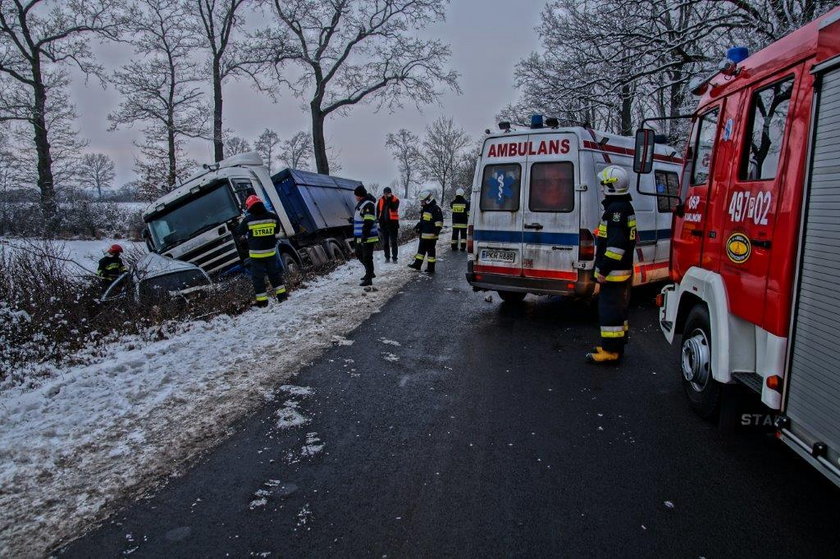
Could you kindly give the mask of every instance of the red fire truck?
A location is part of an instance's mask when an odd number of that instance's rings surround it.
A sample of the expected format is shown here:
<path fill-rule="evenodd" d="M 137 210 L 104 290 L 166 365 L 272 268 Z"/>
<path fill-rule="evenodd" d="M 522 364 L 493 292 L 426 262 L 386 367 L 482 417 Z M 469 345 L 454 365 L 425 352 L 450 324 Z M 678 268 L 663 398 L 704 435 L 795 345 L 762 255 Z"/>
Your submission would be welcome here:
<path fill-rule="evenodd" d="M 680 198 L 672 225 L 671 278 L 675 283 L 666 287 L 659 298 L 661 329 L 670 343 L 681 342 L 680 365 L 685 392 L 694 410 L 709 418 L 718 412 L 723 384 L 741 383 L 757 392 L 765 405 L 778 412 L 778 436 L 835 483 L 840 485 L 840 184 L 840 7 L 749 57 L 731 56 L 720 72 L 694 89 L 703 96 L 694 115 L 681 181 Z M 652 130 L 642 128 L 637 134 L 636 167 L 643 172 L 653 153 Z"/>

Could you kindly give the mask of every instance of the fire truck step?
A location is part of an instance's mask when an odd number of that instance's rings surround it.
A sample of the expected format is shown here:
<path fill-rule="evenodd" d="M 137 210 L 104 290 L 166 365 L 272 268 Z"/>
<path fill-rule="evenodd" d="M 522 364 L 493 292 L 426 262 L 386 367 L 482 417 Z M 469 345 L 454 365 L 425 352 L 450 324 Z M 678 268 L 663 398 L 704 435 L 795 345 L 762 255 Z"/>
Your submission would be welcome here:
<path fill-rule="evenodd" d="M 757 393 L 761 395 L 763 384 L 763 378 L 756 373 L 742 372 L 733 373 L 733 377 L 739 382 Z"/>

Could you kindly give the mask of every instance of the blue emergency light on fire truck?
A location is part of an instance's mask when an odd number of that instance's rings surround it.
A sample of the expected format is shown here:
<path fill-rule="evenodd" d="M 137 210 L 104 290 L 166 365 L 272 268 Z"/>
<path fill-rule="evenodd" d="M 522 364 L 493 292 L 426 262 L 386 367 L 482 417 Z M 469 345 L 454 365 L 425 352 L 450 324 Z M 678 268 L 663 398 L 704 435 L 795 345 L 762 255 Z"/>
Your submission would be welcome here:
<path fill-rule="evenodd" d="M 475 290 L 496 290 L 504 301 L 521 301 L 526 294 L 592 296 L 597 288 L 594 278 L 595 236 L 603 210 L 601 204 L 603 198 L 596 174 L 610 164 L 626 168 L 632 184 L 637 181 L 633 168 L 635 139 L 581 127 L 559 127 L 557 121 L 535 115 L 530 128 L 512 129 L 509 123 L 500 123 L 501 132 L 486 137 L 475 173 L 472 190 L 472 213 L 468 229 L 468 281 Z M 670 248 L 670 228 L 675 199 L 668 196 L 677 193 L 681 160 L 674 149 L 663 144 L 656 146 L 653 162 L 654 173 L 642 176 L 641 183 L 647 193 L 659 192 L 660 196 L 636 196 L 633 201 L 638 221 L 638 234 L 634 285 L 667 279 Z"/>
<path fill-rule="evenodd" d="M 348 240 L 352 238 L 351 221 L 355 204 L 353 190 L 362 182 L 291 169 L 287 169 L 271 176 L 258 153 L 251 152 L 233 156 L 215 164 L 205 165 L 203 171 L 191 177 L 176 189 L 153 202 L 142 216 L 146 224 L 144 235 L 150 251 L 198 265 L 212 276 L 220 276 L 240 269 L 248 251 L 236 243 L 233 232 L 245 212 L 244 201 L 249 195 L 256 194 L 265 202 L 266 207 L 280 218 L 283 234 L 278 240 L 278 250 L 284 266 L 291 272 L 302 266 L 320 264 L 332 259 L 344 259 L 351 254 Z"/>

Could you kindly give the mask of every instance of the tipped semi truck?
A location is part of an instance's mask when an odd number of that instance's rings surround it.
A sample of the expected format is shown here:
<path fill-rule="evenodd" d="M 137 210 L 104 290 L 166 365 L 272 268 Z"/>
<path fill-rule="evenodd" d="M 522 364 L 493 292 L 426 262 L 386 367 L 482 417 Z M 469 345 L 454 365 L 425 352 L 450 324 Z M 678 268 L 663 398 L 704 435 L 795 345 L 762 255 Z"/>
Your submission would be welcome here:
<path fill-rule="evenodd" d="M 304 266 L 320 264 L 331 260 L 348 258 L 351 253 L 348 240 L 352 238 L 352 219 L 355 202 L 353 191 L 362 182 L 291 169 L 286 169 L 272 176 L 257 153 L 251 152 L 233 156 L 215 164 L 204 165 L 203 171 L 194 175 L 173 191 L 164 195 L 150 205 L 143 214 L 145 224 L 144 237 L 150 251 L 172 258 L 193 263 L 216 277 L 242 269 L 248 253 L 238 246 L 233 232 L 245 213 L 244 203 L 248 196 L 255 194 L 263 200 L 267 208 L 279 216 L 283 234 L 278 240 L 278 254 L 287 270 L 292 273 Z"/>

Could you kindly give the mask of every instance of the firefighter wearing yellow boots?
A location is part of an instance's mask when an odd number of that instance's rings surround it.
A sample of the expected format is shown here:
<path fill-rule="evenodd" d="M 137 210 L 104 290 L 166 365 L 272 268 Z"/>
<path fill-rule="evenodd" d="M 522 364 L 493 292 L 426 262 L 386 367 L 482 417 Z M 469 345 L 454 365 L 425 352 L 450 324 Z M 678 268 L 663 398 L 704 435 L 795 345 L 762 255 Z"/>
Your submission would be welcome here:
<path fill-rule="evenodd" d="M 595 276 L 600 285 L 599 304 L 599 318 L 602 344 L 586 355 L 587 361 L 602 364 L 619 362 L 622 358 L 629 331 L 628 320 L 628 311 L 633 274 L 633 262 L 636 239 L 636 218 L 629 191 L 629 182 L 627 172 L 618 166 L 608 166 L 598 174 L 604 196 L 603 204 L 604 210 L 598 229 L 596 245 Z"/>
<path fill-rule="evenodd" d="M 456 196 L 450 204 L 452 215 L 452 226 L 451 249 L 453 251 L 461 250 L 466 252 L 467 244 L 466 236 L 468 224 L 470 208 L 470 203 L 464 197 L 464 190 L 459 187 L 456 191 Z"/>
<path fill-rule="evenodd" d="M 427 264 L 426 273 L 435 274 L 436 256 L 436 244 L 443 225 L 443 213 L 435 201 L 431 190 L 423 190 L 419 196 L 421 204 L 421 219 L 415 227 L 420 236 L 417 253 L 414 262 L 408 266 L 417 270 L 421 269 L 424 259 Z"/>

